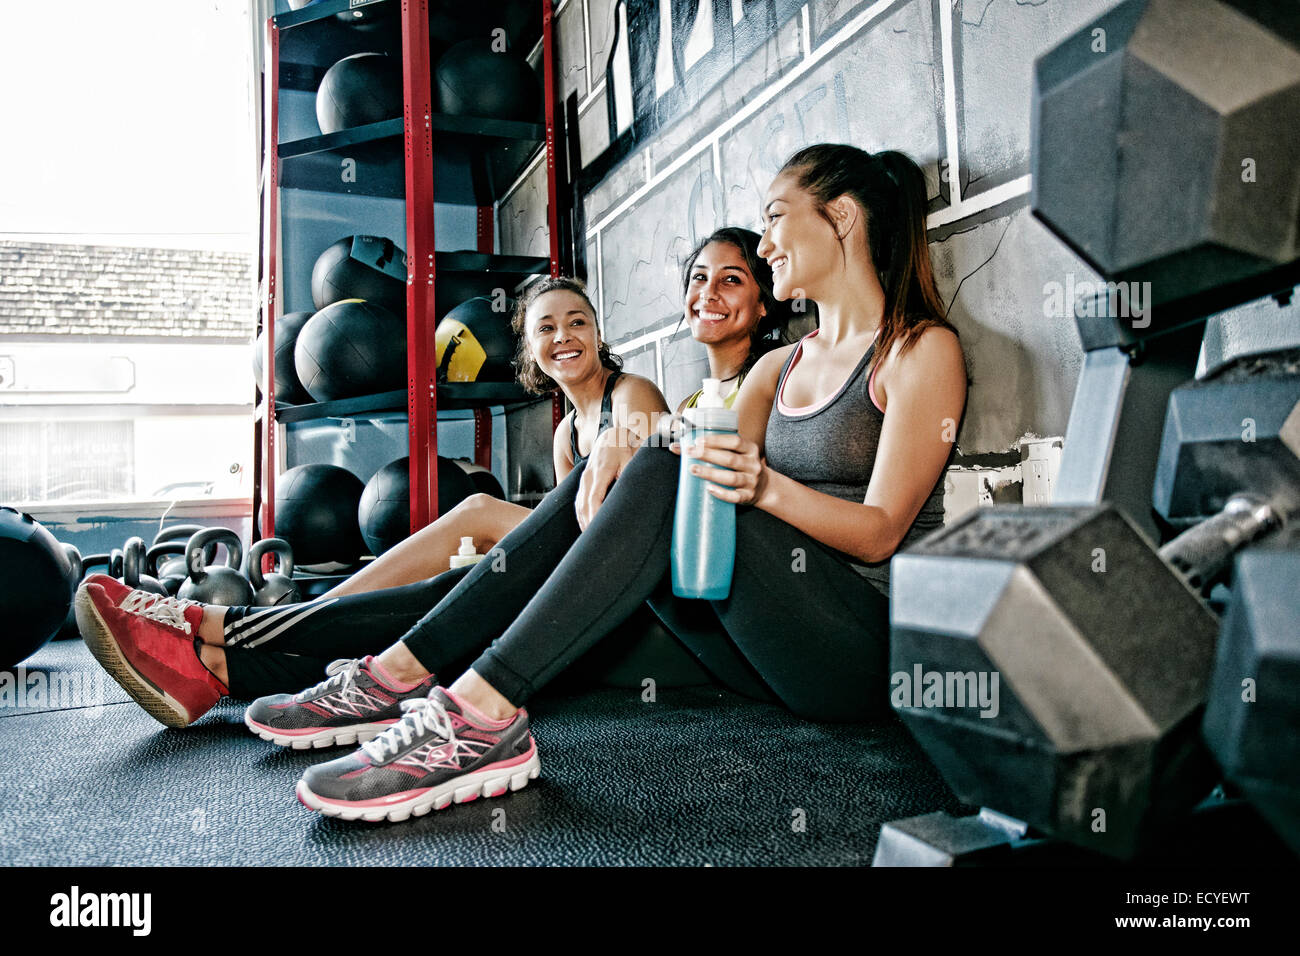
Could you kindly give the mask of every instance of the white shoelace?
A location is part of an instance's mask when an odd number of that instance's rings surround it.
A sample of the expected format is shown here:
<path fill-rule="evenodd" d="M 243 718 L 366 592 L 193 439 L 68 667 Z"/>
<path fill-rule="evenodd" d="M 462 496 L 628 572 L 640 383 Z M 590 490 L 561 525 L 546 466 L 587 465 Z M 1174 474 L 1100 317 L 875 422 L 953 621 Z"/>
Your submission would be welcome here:
<path fill-rule="evenodd" d="M 443 704 L 431 697 L 404 700 L 401 704 L 404 715 L 401 721 L 371 740 L 361 745 L 361 749 L 374 761 L 381 762 L 390 754 L 396 754 L 401 747 L 410 745 L 415 736 L 425 732 L 431 732 L 443 740 L 454 744 L 456 739 L 451 720 Z"/>
<path fill-rule="evenodd" d="M 191 626 L 184 616 L 184 610 L 191 606 L 198 606 L 198 602 L 158 595 L 137 589 L 128 594 L 119 607 L 122 611 L 130 613 L 180 629 L 187 635 L 191 633 Z"/>
<path fill-rule="evenodd" d="M 296 701 L 303 701 L 332 687 L 338 687 L 346 694 L 354 681 L 362 662 L 358 659 L 338 659 L 326 667 L 327 678 L 316 685 L 293 696 Z"/>

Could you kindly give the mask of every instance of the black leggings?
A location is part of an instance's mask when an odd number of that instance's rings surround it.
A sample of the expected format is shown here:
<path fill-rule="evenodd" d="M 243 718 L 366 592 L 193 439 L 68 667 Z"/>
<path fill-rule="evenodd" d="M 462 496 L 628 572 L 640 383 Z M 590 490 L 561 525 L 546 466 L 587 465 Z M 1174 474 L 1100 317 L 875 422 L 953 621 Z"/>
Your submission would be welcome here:
<path fill-rule="evenodd" d="M 350 656 L 376 652 L 399 636 L 424 667 L 446 679 L 458 663 L 481 650 L 471 667 L 517 707 L 647 601 L 668 627 L 724 685 L 747 695 L 776 700 L 808 719 L 842 721 L 865 719 L 888 711 L 888 600 L 839 555 L 781 520 L 751 507 L 737 510 L 736 568 L 729 598 L 715 602 L 687 601 L 670 595 L 668 568 L 679 459 L 664 447 L 639 448 L 586 532 L 580 535 L 573 506 L 582 469 L 575 469 L 498 547 L 500 556 L 421 584 L 342 599 L 304 619 L 300 627 L 331 632 L 330 654 Z M 416 600 L 442 599 L 403 633 L 393 634 Z M 232 689 L 237 685 L 233 649 L 229 661 Z M 307 653 L 312 641 L 305 638 L 293 646 Z"/>
<path fill-rule="evenodd" d="M 300 690 L 322 679 L 327 665 L 334 660 L 376 654 L 400 639 L 472 569 L 455 569 L 423 582 L 337 598 L 322 598 L 303 603 L 273 608 L 233 607 L 227 610 L 224 625 L 228 687 L 233 697 L 246 698 Z M 481 645 L 466 652 L 464 663 L 468 664 Z"/>

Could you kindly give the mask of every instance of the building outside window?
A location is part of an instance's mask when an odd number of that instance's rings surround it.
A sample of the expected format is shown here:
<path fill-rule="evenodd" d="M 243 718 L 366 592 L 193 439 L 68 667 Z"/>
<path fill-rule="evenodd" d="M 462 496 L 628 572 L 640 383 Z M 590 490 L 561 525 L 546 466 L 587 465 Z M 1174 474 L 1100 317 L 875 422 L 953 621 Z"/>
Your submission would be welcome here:
<path fill-rule="evenodd" d="M 0 59 L 0 84 L 25 93 L 0 100 L 0 121 L 7 130 L 25 130 L 0 155 L 0 343 L 0 504 L 27 506 L 250 497 L 254 383 L 251 344 L 256 318 L 257 182 L 257 100 L 251 83 L 254 19 L 247 0 L 186 4 L 144 0 L 122 7 L 87 0 L 54 5 L 25 5 L 8 12 L 7 34 L 27 38 Z"/>

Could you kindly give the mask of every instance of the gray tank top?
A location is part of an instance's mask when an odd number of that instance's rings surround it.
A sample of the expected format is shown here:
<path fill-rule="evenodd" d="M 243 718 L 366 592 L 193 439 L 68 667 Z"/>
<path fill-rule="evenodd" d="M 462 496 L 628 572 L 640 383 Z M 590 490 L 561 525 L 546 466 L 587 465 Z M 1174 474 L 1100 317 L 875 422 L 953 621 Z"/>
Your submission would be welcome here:
<path fill-rule="evenodd" d="M 885 415 L 870 398 L 866 369 L 876 349 L 873 342 L 839 392 L 815 406 L 781 411 L 781 398 L 790 368 L 802 352 L 802 338 L 783 365 L 766 430 L 765 445 L 766 462 L 776 471 L 827 495 L 861 503 L 866 497 Z M 943 524 L 944 480 L 942 474 L 898 547 L 899 552 Z M 865 565 L 843 554 L 843 558 L 888 598 L 889 594 L 889 560 Z"/>

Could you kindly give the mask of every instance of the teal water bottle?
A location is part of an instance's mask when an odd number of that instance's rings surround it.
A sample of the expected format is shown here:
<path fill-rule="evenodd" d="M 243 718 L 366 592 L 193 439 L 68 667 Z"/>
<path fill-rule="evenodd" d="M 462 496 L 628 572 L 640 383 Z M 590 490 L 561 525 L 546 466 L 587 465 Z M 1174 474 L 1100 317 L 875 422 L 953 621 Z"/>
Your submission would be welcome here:
<path fill-rule="evenodd" d="M 738 428 L 737 414 L 726 407 L 721 395 L 719 380 L 706 378 L 696 407 L 685 411 L 678 493 L 675 512 L 671 556 L 673 592 L 677 597 L 714 600 L 726 598 L 729 594 L 735 555 L 735 504 L 716 498 L 707 491 L 708 481 L 690 473 L 690 466 L 696 462 L 684 453 L 697 436 L 708 433 L 736 433 Z"/>

